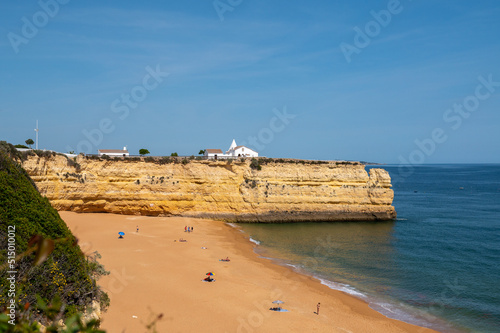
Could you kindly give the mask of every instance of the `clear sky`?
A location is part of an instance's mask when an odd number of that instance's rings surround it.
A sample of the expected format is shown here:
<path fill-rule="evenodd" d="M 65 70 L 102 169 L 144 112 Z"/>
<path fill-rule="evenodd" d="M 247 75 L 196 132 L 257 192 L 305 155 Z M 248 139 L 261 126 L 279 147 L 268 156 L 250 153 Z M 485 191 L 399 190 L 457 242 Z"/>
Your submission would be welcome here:
<path fill-rule="evenodd" d="M 212 0 L 162 1 L 91 1 L 61 0 L 23 1 L 5 0 L 0 5 L 0 139 L 17 145 L 34 136 L 35 120 L 39 120 L 39 147 L 64 152 L 71 150 L 96 153 L 98 149 L 118 149 L 126 145 L 132 154 L 145 147 L 154 155 L 192 155 L 205 148 L 227 149 L 232 141 L 255 148 L 262 155 L 273 157 L 358 160 L 386 163 L 500 162 L 500 3 L 495 0 L 471 1 L 467 0 L 313 1 Z"/>

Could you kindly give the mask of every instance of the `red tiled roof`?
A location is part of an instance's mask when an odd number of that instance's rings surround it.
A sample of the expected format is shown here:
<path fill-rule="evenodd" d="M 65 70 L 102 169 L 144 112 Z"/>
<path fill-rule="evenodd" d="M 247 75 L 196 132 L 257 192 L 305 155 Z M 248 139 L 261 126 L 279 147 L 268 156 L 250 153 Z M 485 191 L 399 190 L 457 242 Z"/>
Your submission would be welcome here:
<path fill-rule="evenodd" d="M 206 149 L 207 154 L 208 153 L 217 154 L 223 154 L 222 150 L 220 149 Z"/>

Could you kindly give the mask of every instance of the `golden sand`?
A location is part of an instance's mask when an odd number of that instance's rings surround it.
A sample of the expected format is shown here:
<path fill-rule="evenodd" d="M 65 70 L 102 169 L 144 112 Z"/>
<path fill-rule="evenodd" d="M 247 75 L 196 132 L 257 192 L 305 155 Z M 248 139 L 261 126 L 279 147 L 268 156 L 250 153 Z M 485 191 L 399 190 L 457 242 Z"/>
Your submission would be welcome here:
<path fill-rule="evenodd" d="M 311 277 L 304 276 L 259 257 L 253 251 L 253 245 L 239 232 L 221 222 L 186 218 L 166 217 L 149 217 L 103 214 L 80 214 L 68 212 L 59 213 L 79 240 L 82 250 L 88 254 L 97 250 L 102 256 L 101 262 L 111 274 L 101 279 L 99 283 L 109 294 L 111 301 L 110 309 L 103 314 L 101 327 L 109 333 L 120 332 L 146 332 L 146 327 L 160 312 L 164 316 L 157 324 L 158 332 L 380 332 L 435 332 L 430 330 L 387 318 L 369 307 L 367 303 L 341 292 L 330 289 Z M 284 301 L 283 307 L 290 312 L 276 312 L 268 310 L 277 299 Z M 202 281 L 208 272 L 212 272 L 216 281 L 211 283 Z M 184 226 L 194 227 L 194 233 L 184 232 Z M 321 303 L 319 315 L 315 313 L 317 302 Z M 118 231 L 126 232 L 123 239 L 118 238 Z M 230 262 L 223 262 L 218 259 L 230 257 Z M 188 242 L 178 242 L 182 237 Z"/>

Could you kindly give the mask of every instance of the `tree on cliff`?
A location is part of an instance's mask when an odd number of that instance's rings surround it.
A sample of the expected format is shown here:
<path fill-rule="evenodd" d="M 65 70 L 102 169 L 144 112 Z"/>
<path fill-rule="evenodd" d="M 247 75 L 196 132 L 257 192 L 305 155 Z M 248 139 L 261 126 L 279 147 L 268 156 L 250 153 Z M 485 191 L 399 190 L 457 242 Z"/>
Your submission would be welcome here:
<path fill-rule="evenodd" d="M 176 152 L 172 153 L 171 154 L 172 157 L 177 157 L 178 155 L 178 153 Z"/>
<path fill-rule="evenodd" d="M 198 154 L 200 155 L 204 155 L 206 151 L 207 150 L 200 150 Z"/>
<path fill-rule="evenodd" d="M 144 149 L 140 149 L 139 152 L 139 154 L 142 156 L 149 154 L 150 154 L 149 150 L 142 148 Z"/>
<path fill-rule="evenodd" d="M 34 143 L 34 141 L 30 138 L 31 139 L 28 139 L 24 142 L 30 147 L 31 149 L 31 147 Z"/>

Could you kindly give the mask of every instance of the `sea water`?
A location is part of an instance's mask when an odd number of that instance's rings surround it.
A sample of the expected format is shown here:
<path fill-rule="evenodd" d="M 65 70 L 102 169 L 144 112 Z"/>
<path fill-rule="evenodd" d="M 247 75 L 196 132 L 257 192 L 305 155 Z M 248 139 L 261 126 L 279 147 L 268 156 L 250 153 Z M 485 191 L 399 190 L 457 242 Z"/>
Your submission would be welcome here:
<path fill-rule="evenodd" d="M 500 165 L 428 165 L 403 169 L 399 166 L 383 166 L 391 175 L 395 197 L 393 203 L 398 214 L 397 221 L 377 222 L 265 224 L 241 224 L 237 225 L 257 244 L 256 250 L 263 256 L 272 258 L 282 264 L 292 266 L 297 270 L 316 277 L 331 288 L 341 290 L 367 301 L 371 307 L 389 317 L 447 332 L 500 332 Z"/>

